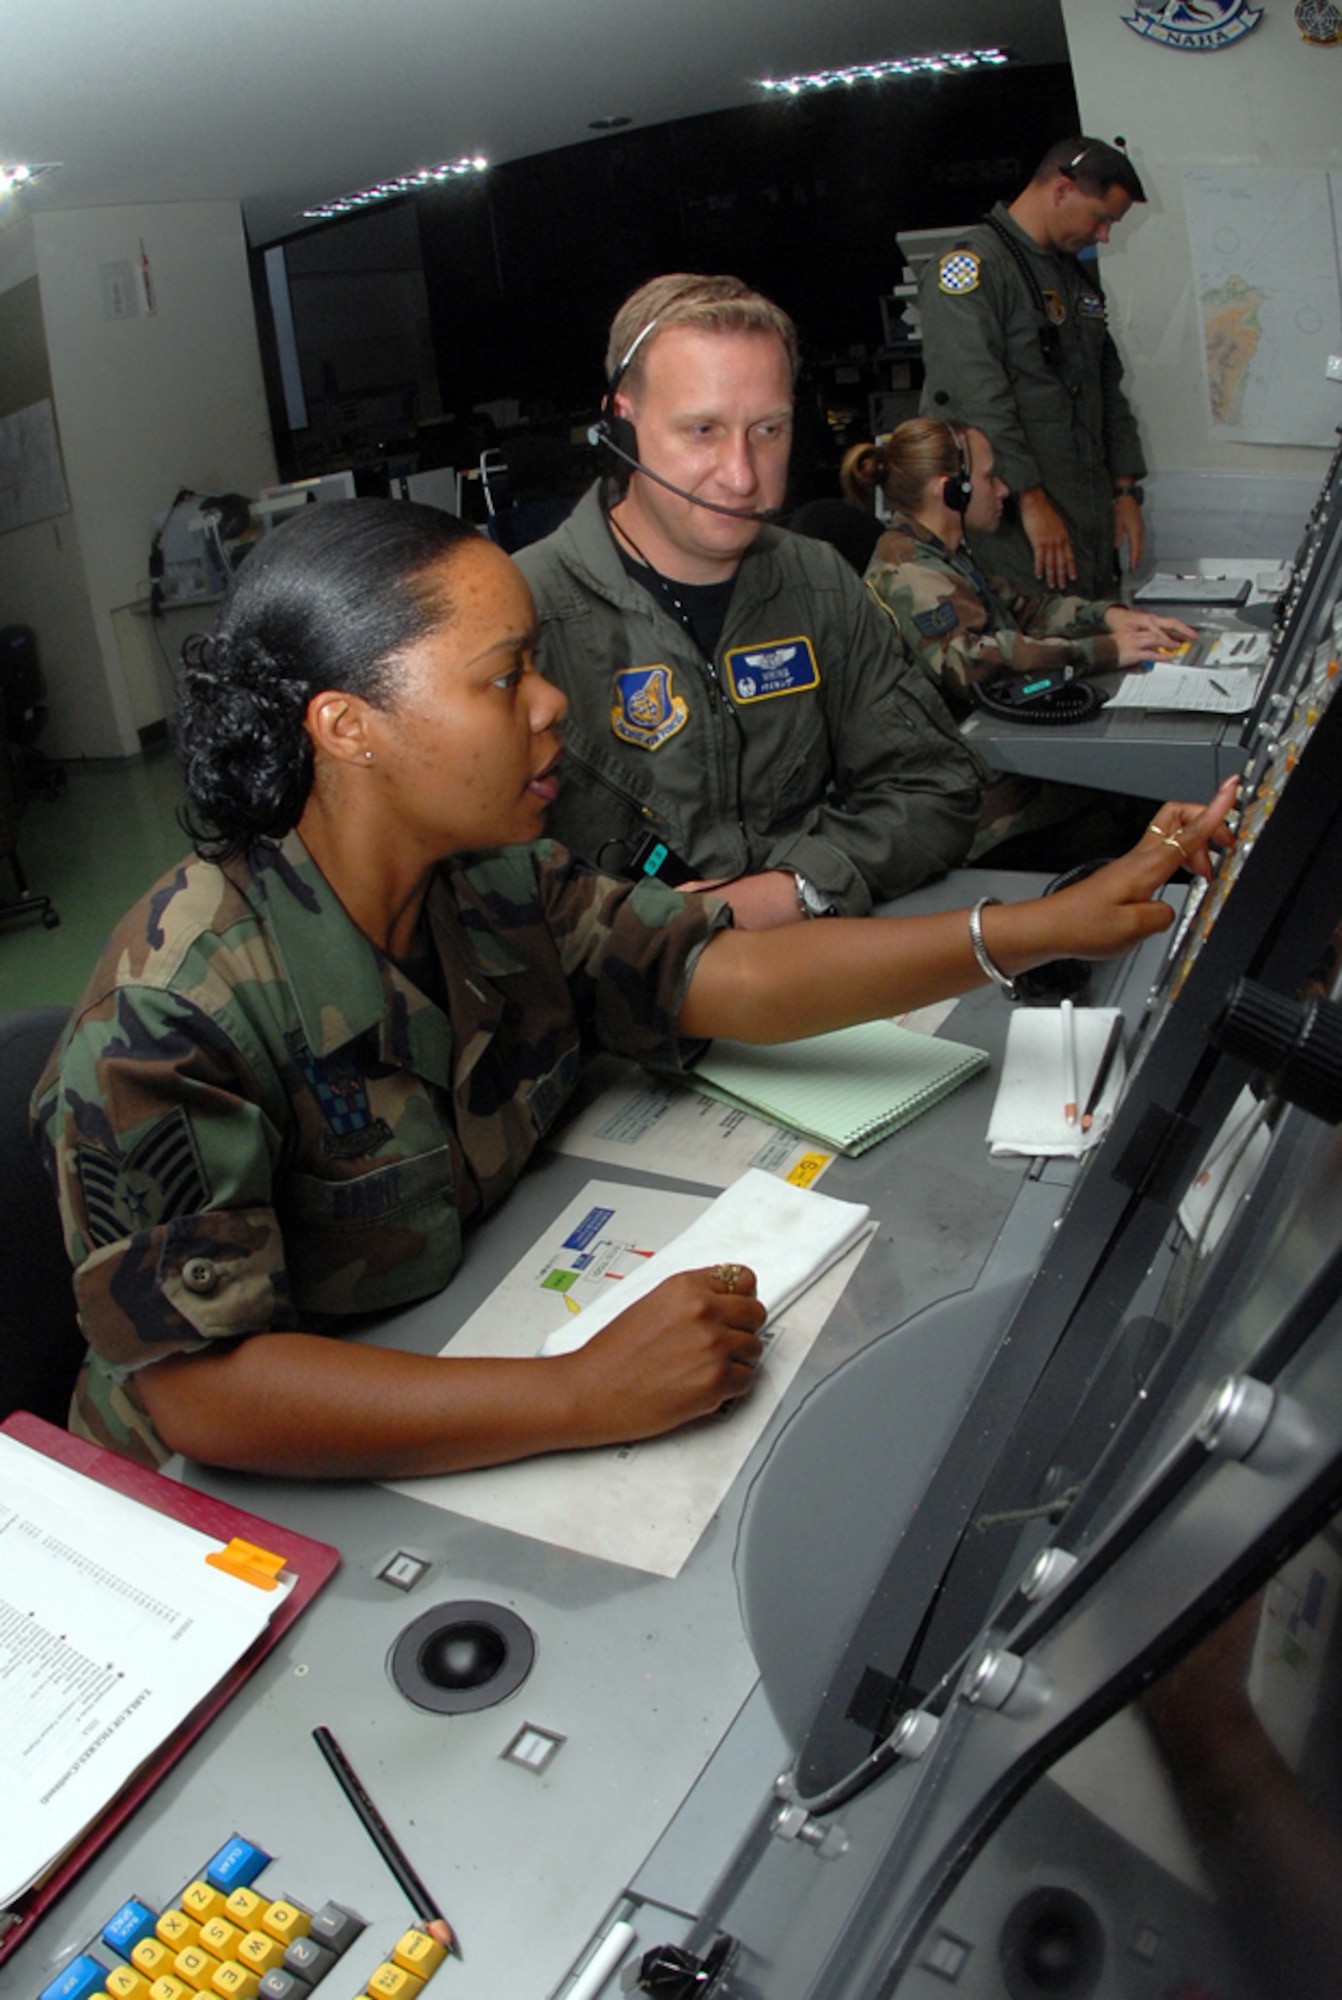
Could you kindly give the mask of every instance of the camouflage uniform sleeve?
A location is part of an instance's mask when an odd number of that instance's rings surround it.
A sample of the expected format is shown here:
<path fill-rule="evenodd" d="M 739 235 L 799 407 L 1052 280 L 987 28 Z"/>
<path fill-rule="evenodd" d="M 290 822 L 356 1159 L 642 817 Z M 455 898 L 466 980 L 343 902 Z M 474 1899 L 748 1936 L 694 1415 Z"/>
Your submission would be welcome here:
<path fill-rule="evenodd" d="M 34 1116 L 56 1184 L 81 1325 L 103 1375 L 117 1382 L 170 1353 L 199 1349 L 211 1342 L 299 1324 L 288 1295 L 283 1244 L 272 1200 L 272 1178 L 284 1144 L 241 1053 L 215 1023 L 179 996 L 153 989 L 120 988 L 81 1013 L 66 1035 L 34 1097 Z"/>
<path fill-rule="evenodd" d="M 1100 671 L 1117 660 L 1117 642 L 1110 636 L 1087 640 L 1068 633 L 1041 635 L 1037 621 L 1030 630 L 992 629 L 989 610 L 967 577 L 927 561 L 888 562 L 881 557 L 879 547 L 865 577 L 869 590 L 898 626 L 906 642 L 940 688 L 951 710 L 962 719 L 973 710 L 972 686 L 1005 673 L 1027 675 L 1069 665 Z M 1032 611 L 1048 600 L 1027 600 L 993 580 L 999 603 L 1013 618 Z"/>
<path fill-rule="evenodd" d="M 679 1068 L 697 1045 L 677 1038 L 676 1022 L 700 952 L 717 932 L 732 925 L 730 906 L 707 895 L 685 895 L 651 878 L 635 883 L 594 872 L 555 843 L 540 846 L 540 888 L 546 924 L 554 938 L 586 1041 L 658 1069 Z"/>
<path fill-rule="evenodd" d="M 1067 663 L 1096 672 L 1111 671 L 1118 665 L 1119 643 L 1105 625 L 1105 616 L 1110 607 L 1109 600 L 1089 600 L 1074 594 L 1041 593 L 1028 595 L 1016 592 L 1007 580 L 994 577 L 990 582 L 999 602 L 1029 639 L 1068 642 Z"/>

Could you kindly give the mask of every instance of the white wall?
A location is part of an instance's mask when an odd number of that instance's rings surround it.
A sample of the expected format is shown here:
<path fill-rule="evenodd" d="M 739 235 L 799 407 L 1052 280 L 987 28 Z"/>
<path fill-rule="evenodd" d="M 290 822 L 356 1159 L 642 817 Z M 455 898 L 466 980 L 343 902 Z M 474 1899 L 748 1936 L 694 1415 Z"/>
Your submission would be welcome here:
<path fill-rule="evenodd" d="M 79 723 L 100 741 L 116 741 L 116 727 L 89 601 L 75 516 L 71 512 L 0 535 L 0 623 L 25 624 L 35 632 L 47 684 L 50 714 L 42 748 L 52 752 L 61 743 L 77 741 Z M 39 276 L 36 237 L 32 219 L 22 216 L 0 229 L 0 295 Z"/>
<path fill-rule="evenodd" d="M 76 532 L 96 640 L 99 688 L 90 684 L 86 659 L 66 670 L 62 654 L 44 638 L 49 616 L 31 618 L 46 651 L 54 722 L 47 749 L 64 756 L 125 756 L 140 747 L 110 617 L 113 609 L 145 595 L 153 514 L 169 505 L 178 490 L 254 492 L 276 474 L 238 204 L 220 201 L 48 212 L 32 219 L 52 387 L 73 514 L 45 527 Z M 105 317 L 99 267 L 107 263 L 138 263 L 142 243 L 149 256 L 157 308 L 155 315 L 113 320 Z"/>
<path fill-rule="evenodd" d="M 1105 286 L 1151 470 L 1304 476 L 1316 490 L 1329 456 L 1325 448 L 1256 445 L 1212 439 L 1200 350 L 1200 327 L 1182 184 L 1185 168 L 1212 165 L 1314 169 L 1342 167 L 1342 47 L 1312 48 L 1297 33 L 1288 0 L 1267 6 L 1259 26 L 1237 44 L 1209 55 L 1166 49 L 1129 30 L 1121 17 L 1134 9 L 1115 0 L 1061 0 L 1083 129 L 1101 139 L 1123 134 L 1148 192 L 1148 204 L 1133 211 L 1102 255 Z M 1342 391 L 1338 387 L 1336 422 L 1342 425 Z"/>

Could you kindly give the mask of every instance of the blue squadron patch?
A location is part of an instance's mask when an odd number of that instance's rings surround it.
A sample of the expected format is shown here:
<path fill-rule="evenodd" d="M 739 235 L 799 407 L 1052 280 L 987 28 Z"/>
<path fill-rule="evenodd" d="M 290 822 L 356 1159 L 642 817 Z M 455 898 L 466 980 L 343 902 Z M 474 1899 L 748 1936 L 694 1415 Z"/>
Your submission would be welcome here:
<path fill-rule="evenodd" d="M 1103 321 L 1107 318 L 1105 301 L 1096 294 L 1083 293 L 1078 295 L 1077 308 L 1080 317 Z"/>
<path fill-rule="evenodd" d="M 918 631 L 926 638 L 935 638 L 954 630 L 959 622 L 953 601 L 946 600 L 931 609 L 913 615 L 913 622 Z"/>
<path fill-rule="evenodd" d="M 341 1051 L 319 1058 L 304 1046 L 294 1048 L 294 1057 L 319 1107 L 327 1127 L 321 1136 L 321 1150 L 329 1157 L 356 1157 L 373 1150 L 392 1134 L 385 1121 L 372 1113 L 364 1072 L 352 1055 Z"/>
<path fill-rule="evenodd" d="M 130 1152 L 119 1157 L 89 1144 L 76 1148 L 76 1163 L 85 1201 L 90 1243 L 101 1247 L 182 1216 L 197 1214 L 208 1205 L 209 1192 L 187 1113 L 181 1108 L 157 1122 Z"/>
<path fill-rule="evenodd" d="M 683 697 L 673 692 L 671 669 L 663 664 L 647 667 L 625 669 L 614 675 L 614 689 L 619 699 L 611 710 L 611 728 L 620 740 L 653 751 L 681 730 L 688 719 L 688 705 Z"/>
<path fill-rule="evenodd" d="M 813 689 L 820 684 L 820 674 L 811 641 L 803 635 L 761 646 L 757 644 L 727 651 L 724 666 L 734 699 L 742 704 Z"/>
<path fill-rule="evenodd" d="M 977 289 L 980 281 L 981 259 L 975 251 L 962 248 L 944 254 L 939 263 L 938 285 L 942 292 L 951 295 L 965 295 Z"/>

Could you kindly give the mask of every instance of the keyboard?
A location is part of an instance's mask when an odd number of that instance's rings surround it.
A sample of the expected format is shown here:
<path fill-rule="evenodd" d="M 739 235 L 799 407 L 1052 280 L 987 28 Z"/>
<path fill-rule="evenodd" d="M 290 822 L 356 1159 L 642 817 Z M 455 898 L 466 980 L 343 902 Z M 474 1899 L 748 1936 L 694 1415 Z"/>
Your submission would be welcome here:
<path fill-rule="evenodd" d="M 251 1841 L 235 1833 L 162 1908 L 132 1895 L 110 1914 L 97 1933 L 34 2000 L 308 2000 L 367 1926 L 358 1914 L 333 1900 L 314 1910 L 259 1886 L 273 1857 Z M 417 1928 L 410 1928 L 365 1981 L 357 2000 L 415 2000 L 447 1954 L 444 1945 Z"/>

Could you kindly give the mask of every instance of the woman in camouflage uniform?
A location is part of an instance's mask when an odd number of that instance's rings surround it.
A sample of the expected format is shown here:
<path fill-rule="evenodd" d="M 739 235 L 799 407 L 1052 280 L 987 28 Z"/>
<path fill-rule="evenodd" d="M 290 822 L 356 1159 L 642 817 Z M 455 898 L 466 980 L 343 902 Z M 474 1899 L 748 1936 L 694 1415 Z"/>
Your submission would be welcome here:
<path fill-rule="evenodd" d="M 935 417 L 918 417 L 900 424 L 877 453 L 882 490 L 893 514 L 866 570 L 866 583 L 959 720 L 974 712 L 974 685 L 1012 676 L 1060 675 L 1064 679 L 1134 667 L 1196 635 L 1192 627 L 1111 603 L 1046 592 L 1024 595 L 1002 578 L 984 576 L 967 550 L 965 530 L 991 531 L 999 521 L 1008 488 L 996 473 L 991 443 L 981 431 Z M 979 827 L 968 859 L 997 866 L 1064 868 L 1124 848 L 1151 816 L 1152 804 L 1036 779 L 998 775 L 984 791 Z"/>
<path fill-rule="evenodd" d="M 877 454 L 882 486 L 893 515 L 867 569 L 866 582 L 959 719 L 973 712 L 972 684 L 1007 674 L 1026 676 L 1070 668 L 1075 674 L 1102 673 L 1135 666 L 1197 634 L 1180 620 L 1136 612 L 1109 601 L 1045 592 L 1026 596 L 1003 579 L 984 576 L 965 547 L 965 530 L 992 531 L 1000 519 L 1008 488 L 996 473 L 991 443 L 982 432 L 934 417 L 919 417 L 900 424 Z"/>
<path fill-rule="evenodd" d="M 334 1339 L 361 1319 L 439 1291 L 461 1262 L 463 1229 L 502 1200 L 564 1105 L 585 1051 L 601 1046 L 667 1070 L 683 1066 L 703 1038 L 790 1039 L 955 993 L 1065 952 L 1111 956 L 1171 921 L 1155 892 L 1183 861 L 1204 868 L 1230 793 L 1205 810 L 1173 805 L 1133 853 L 1075 892 L 974 913 L 902 921 L 837 919 L 779 931 L 735 932 L 724 901 L 594 874 L 539 837 L 557 785 L 564 697 L 534 670 L 535 613 L 522 575 L 502 552 L 447 515 L 395 502 L 361 500 L 308 510 L 264 540 L 239 572 L 215 634 L 188 661 L 178 730 L 198 848 L 121 922 L 34 1098 L 58 1187 L 89 1355 L 71 1418 L 81 1433 L 152 1463 L 174 1450 L 220 1465 L 315 1476 L 409 1476 L 656 1434 L 747 1393 L 761 1352 L 754 1276 L 722 1267 L 672 1278 L 572 1355 L 506 1360 L 427 1356 Z"/>

